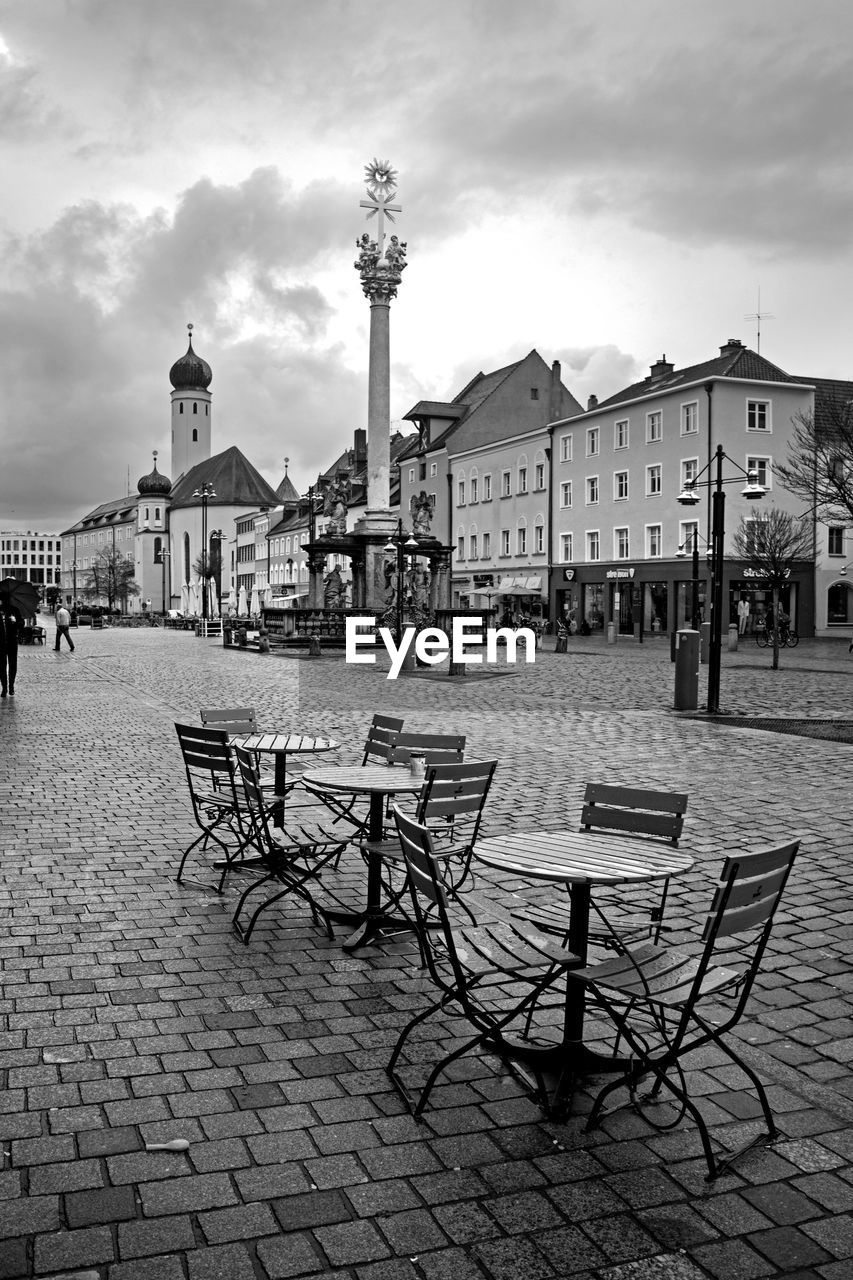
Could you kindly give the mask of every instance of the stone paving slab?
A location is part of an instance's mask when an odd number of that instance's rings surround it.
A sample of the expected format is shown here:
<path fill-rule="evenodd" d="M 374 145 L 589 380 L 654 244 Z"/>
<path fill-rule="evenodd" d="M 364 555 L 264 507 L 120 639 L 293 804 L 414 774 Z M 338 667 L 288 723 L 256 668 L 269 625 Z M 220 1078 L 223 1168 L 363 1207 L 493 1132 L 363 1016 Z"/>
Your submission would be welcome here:
<path fill-rule="evenodd" d="M 381 670 L 232 653 L 185 632 L 81 630 L 75 654 L 22 649 L 17 696 L 0 704 L 0 900 L 5 926 L 0 942 L 0 1276 L 116 1280 L 347 1277 L 351 1280 L 590 1277 L 596 1280 L 686 1280 L 787 1275 L 836 1280 L 853 1275 L 853 1104 L 850 941 L 853 924 L 852 746 L 743 728 L 674 713 L 668 644 L 571 642 L 568 654 L 540 653 L 535 666 L 483 681 L 385 680 Z M 468 754 L 500 761 L 488 812 L 488 831 L 575 822 L 586 780 L 626 780 L 690 793 L 684 839 L 697 863 L 673 885 L 668 913 L 677 940 L 691 937 L 725 851 L 800 833 L 803 848 L 750 1013 L 739 1030 L 744 1049 L 769 1087 L 782 1138 L 752 1153 L 709 1189 L 698 1140 L 688 1125 L 660 1134 L 632 1112 L 614 1112 L 594 1134 L 583 1129 L 592 1089 L 580 1090 L 567 1122 L 548 1121 L 495 1059 L 474 1055 L 460 1059 L 437 1086 L 422 1125 L 412 1122 L 383 1071 L 397 1029 L 426 989 L 412 942 L 405 938 L 349 955 L 290 903 L 266 912 L 247 948 L 230 931 L 238 885 L 217 896 L 203 863 L 178 887 L 173 870 L 193 831 L 173 722 L 197 722 L 201 705 L 256 705 L 262 725 L 335 736 L 343 763 L 356 760 L 372 712 L 400 713 L 409 727 L 466 733 Z M 766 650 L 723 655 L 721 705 L 749 716 L 853 719 L 853 664 L 841 642 L 802 642 L 773 673 Z M 749 1131 L 755 1108 L 723 1060 L 703 1052 L 690 1080 L 723 1143 Z M 475 887 L 480 914 L 503 918 L 513 886 L 481 871 Z M 187 1153 L 147 1152 L 145 1143 L 187 1137 Z M 424 1040 L 409 1063 L 417 1076 L 437 1050 Z M 440 1038 L 452 1038 L 461 1024 L 448 1016 Z"/>

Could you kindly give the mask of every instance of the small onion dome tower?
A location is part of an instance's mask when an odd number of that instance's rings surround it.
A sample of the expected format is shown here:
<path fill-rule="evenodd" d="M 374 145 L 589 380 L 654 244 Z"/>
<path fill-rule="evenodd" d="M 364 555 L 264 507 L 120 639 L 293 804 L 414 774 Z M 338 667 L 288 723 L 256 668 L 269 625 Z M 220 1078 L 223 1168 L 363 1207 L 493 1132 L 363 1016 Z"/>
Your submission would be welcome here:
<path fill-rule="evenodd" d="M 192 341 L 193 324 L 188 324 L 189 342 L 187 351 L 170 369 L 169 377 L 173 388 L 171 395 L 172 406 L 171 427 L 172 474 L 176 481 L 198 463 L 209 459 L 211 455 L 211 397 L 209 386 L 212 380 L 211 366 L 194 352 Z"/>
<path fill-rule="evenodd" d="M 153 451 L 154 465 L 152 472 L 140 478 L 137 485 L 139 500 L 137 512 L 137 524 L 139 532 L 150 532 L 163 534 L 168 526 L 168 510 L 170 501 L 171 483 L 168 477 L 160 473 L 157 468 L 157 450 Z"/>
<path fill-rule="evenodd" d="M 171 492 L 171 482 L 169 478 L 159 472 L 157 468 L 157 451 L 153 450 L 153 456 L 154 462 L 153 471 L 139 479 L 137 488 L 140 496 L 147 498 L 164 498 Z"/>

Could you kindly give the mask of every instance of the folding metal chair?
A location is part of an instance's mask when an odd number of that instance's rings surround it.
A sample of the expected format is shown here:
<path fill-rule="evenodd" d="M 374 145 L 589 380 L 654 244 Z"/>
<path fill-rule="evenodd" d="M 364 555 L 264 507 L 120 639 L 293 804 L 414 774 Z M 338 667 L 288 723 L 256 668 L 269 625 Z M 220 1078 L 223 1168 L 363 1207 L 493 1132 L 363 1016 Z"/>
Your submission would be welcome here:
<path fill-rule="evenodd" d="M 686 794 L 591 782 L 586 787 L 580 825 L 587 830 L 596 829 L 633 836 L 646 836 L 669 841 L 676 846 L 682 833 L 688 798 Z M 618 951 L 639 938 L 650 937 L 657 943 L 662 929 L 669 886 L 668 877 L 663 883 L 659 899 L 650 910 L 631 910 L 623 891 L 618 898 L 610 898 L 607 905 L 608 913 L 614 920 L 613 927 L 601 928 L 590 925 L 589 943 Z M 570 910 L 567 902 L 555 901 L 520 909 L 516 914 L 543 931 L 568 938 Z"/>
<path fill-rule="evenodd" d="M 648 1098 L 655 1102 L 664 1088 L 677 1102 L 676 1118 L 659 1121 L 644 1108 L 642 1113 L 657 1129 L 672 1129 L 688 1112 L 697 1124 L 711 1180 L 715 1179 L 732 1161 L 758 1143 L 770 1141 L 777 1132 L 764 1087 L 754 1071 L 724 1037 L 738 1024 L 745 1010 L 770 937 L 774 917 L 800 844 L 797 840 L 768 849 L 726 858 L 703 931 L 703 948 L 698 956 L 647 942 L 600 963 L 573 971 L 568 980 L 583 983 L 588 1002 L 606 1012 L 617 1030 L 616 1048 L 623 1039 L 633 1052 L 629 1071 L 607 1084 L 597 1095 L 586 1128 L 595 1128 L 607 1098 L 618 1088 L 627 1088 L 631 1104 L 640 1107 L 636 1086 L 649 1075 L 654 1082 Z M 705 1120 L 689 1094 L 683 1058 L 710 1043 L 718 1047 L 742 1071 L 755 1088 L 767 1129 L 721 1159 L 715 1156 Z"/>
<path fill-rule="evenodd" d="M 201 833 L 185 850 L 181 858 L 176 878 L 180 883 L 186 862 L 191 852 L 200 846 L 202 853 L 211 841 L 219 848 L 225 860 L 217 891 L 221 892 L 228 871 L 239 862 L 249 838 L 236 785 L 234 761 L 225 730 L 177 724 L 175 726 L 184 762 L 194 818 Z"/>
<path fill-rule="evenodd" d="M 329 810 L 334 824 L 343 823 L 349 840 L 356 839 L 360 836 L 366 836 L 369 822 L 369 810 L 362 796 L 338 793 L 326 788 L 320 788 L 304 783 L 305 789 L 313 795 Z M 367 733 L 361 765 L 384 763 L 391 764 L 394 746 L 403 724 L 403 719 L 375 713 Z"/>
<path fill-rule="evenodd" d="M 246 944 L 261 913 L 288 894 L 294 894 L 307 904 L 316 924 L 322 917 L 329 939 L 333 933 L 328 917 L 312 896 L 311 886 L 320 887 L 321 870 L 338 855 L 347 842 L 347 838 L 308 821 L 305 807 L 300 808 L 296 819 L 286 816 L 285 829 L 276 832 L 271 825 L 272 805 L 262 789 L 253 754 L 241 747 L 235 747 L 236 755 L 246 803 L 249 840 L 260 856 L 256 864 L 260 870 L 260 878 L 248 886 L 240 898 L 233 917 L 234 929 Z M 272 882 L 282 887 L 255 908 L 245 927 L 240 922 L 241 912 L 249 899 L 257 890 Z"/>
<path fill-rule="evenodd" d="M 420 1118 L 436 1080 L 453 1061 L 480 1045 L 486 1046 L 514 1069 L 503 1037 L 513 1023 L 525 1016 L 528 1006 L 580 961 L 562 946 L 543 937 L 526 936 L 512 926 L 461 927 L 451 920 L 448 910 L 449 897 L 442 878 L 442 870 L 428 827 L 407 817 L 395 806 L 392 810 L 408 872 L 408 880 L 422 952 L 438 997 L 409 1021 L 397 1039 L 386 1070 L 415 1118 Z M 397 1070 L 398 1059 L 412 1032 L 434 1014 L 455 1006 L 474 1031 L 433 1066 L 416 1101 L 411 1097 Z M 544 1094 L 544 1082 L 537 1081 Z"/>

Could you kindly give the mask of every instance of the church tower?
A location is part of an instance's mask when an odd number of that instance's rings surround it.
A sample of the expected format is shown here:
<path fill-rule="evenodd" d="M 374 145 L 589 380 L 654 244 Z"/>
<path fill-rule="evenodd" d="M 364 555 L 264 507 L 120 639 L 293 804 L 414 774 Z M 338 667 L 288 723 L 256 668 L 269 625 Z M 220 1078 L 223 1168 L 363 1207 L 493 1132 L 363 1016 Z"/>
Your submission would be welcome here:
<path fill-rule="evenodd" d="M 189 342 L 187 353 L 172 366 L 169 376 L 173 389 L 171 396 L 171 473 L 175 482 L 198 463 L 208 460 L 211 455 L 211 397 L 209 386 L 212 380 L 212 371 L 208 363 L 195 353 L 192 346 L 192 324 L 188 324 Z"/>

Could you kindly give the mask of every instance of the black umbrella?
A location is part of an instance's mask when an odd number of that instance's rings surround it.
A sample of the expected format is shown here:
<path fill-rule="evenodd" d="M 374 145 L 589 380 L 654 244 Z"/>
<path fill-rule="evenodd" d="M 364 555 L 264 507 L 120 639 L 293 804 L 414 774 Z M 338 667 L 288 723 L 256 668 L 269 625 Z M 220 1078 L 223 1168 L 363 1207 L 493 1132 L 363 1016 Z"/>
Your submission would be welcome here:
<path fill-rule="evenodd" d="M 37 612 L 40 600 L 38 589 L 30 582 L 10 577 L 0 580 L 0 598 L 8 598 L 10 605 L 18 610 L 24 618 L 34 616 Z"/>

